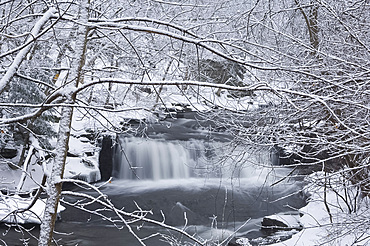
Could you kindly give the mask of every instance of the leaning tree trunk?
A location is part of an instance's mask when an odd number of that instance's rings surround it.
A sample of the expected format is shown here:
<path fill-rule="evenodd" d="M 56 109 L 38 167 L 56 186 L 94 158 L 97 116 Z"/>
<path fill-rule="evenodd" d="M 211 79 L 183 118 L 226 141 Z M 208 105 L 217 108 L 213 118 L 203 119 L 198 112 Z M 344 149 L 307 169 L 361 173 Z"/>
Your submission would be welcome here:
<path fill-rule="evenodd" d="M 295 0 L 295 2 L 302 14 L 306 23 L 309 35 L 310 43 L 312 50 L 311 49 L 311 54 L 312 56 L 317 58 L 317 53 L 319 46 L 320 41 L 319 38 L 318 16 L 319 7 L 320 6 L 311 0 L 310 5 L 312 6 L 309 8 L 309 12 L 308 16 L 302 7 L 299 0 Z"/>
<path fill-rule="evenodd" d="M 59 202 L 61 193 L 62 185 L 60 181 L 63 177 L 70 133 L 73 111 L 73 107 L 68 107 L 66 106 L 62 108 L 61 119 L 59 126 L 58 136 L 56 150 L 56 157 L 55 157 L 52 169 L 47 181 L 47 198 L 45 211 L 40 230 L 39 242 L 38 245 L 41 246 L 51 245 L 55 223 L 57 216 L 57 209 Z M 65 98 L 66 98 L 65 103 L 72 105 L 76 99 L 73 92 L 83 78 L 82 70 L 85 62 L 86 47 L 88 28 L 82 25 L 77 26 L 75 54 L 71 65 L 71 69 L 68 78 L 74 81 L 74 83 L 70 83 L 63 89 Z M 87 2 L 81 5 L 80 12 L 80 21 L 87 21 L 88 17 L 88 10 Z"/>

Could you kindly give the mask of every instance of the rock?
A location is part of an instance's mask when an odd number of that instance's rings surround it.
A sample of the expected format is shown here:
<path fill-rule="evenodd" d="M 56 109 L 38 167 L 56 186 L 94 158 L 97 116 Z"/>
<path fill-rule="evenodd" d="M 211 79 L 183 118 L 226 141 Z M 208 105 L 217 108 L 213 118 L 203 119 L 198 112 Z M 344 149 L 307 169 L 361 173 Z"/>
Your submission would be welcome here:
<path fill-rule="evenodd" d="M 4 158 L 11 159 L 17 156 L 18 151 L 16 150 L 18 149 L 12 148 L 1 148 L 0 151 L 0 156 Z"/>
<path fill-rule="evenodd" d="M 228 242 L 227 246 L 252 246 L 251 242 L 248 238 L 242 237 L 238 238 L 234 238 L 230 241 Z"/>
<path fill-rule="evenodd" d="M 275 215 L 272 215 L 264 217 L 262 223 L 261 221 L 262 226 L 261 230 L 274 230 L 272 231 L 281 230 L 290 230 L 294 229 L 299 230 L 303 229 L 299 221 L 299 215 L 283 214 L 279 214 Z"/>
<path fill-rule="evenodd" d="M 88 143 L 92 141 L 88 138 L 84 136 L 81 136 L 80 138 L 79 136 L 79 140 L 84 143 Z"/>
<path fill-rule="evenodd" d="M 99 167 L 101 175 L 101 179 L 102 181 L 106 181 L 112 176 L 113 164 L 113 153 L 114 155 L 113 141 L 111 136 L 103 136 L 101 144 L 101 148 L 99 156 Z"/>
<path fill-rule="evenodd" d="M 245 246 L 252 246 L 252 245 L 249 240 L 248 238 L 240 238 L 236 240 L 236 244 L 238 245 Z"/>
<path fill-rule="evenodd" d="M 286 224 L 278 220 L 270 218 L 264 218 L 261 224 L 262 224 L 262 229 L 274 229 L 285 230 L 289 227 Z"/>
<path fill-rule="evenodd" d="M 229 241 L 228 246 L 240 246 L 240 244 L 238 244 L 235 242 L 230 242 Z"/>

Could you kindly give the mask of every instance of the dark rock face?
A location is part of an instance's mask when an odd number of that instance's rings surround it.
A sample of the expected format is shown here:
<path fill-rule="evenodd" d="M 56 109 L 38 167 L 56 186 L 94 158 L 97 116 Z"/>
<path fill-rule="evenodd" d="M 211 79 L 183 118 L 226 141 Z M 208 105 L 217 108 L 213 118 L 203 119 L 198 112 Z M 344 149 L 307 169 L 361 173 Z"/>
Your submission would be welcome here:
<path fill-rule="evenodd" d="M 230 242 L 229 241 L 228 246 L 239 246 L 241 245 L 235 242 Z"/>
<path fill-rule="evenodd" d="M 101 180 L 104 181 L 108 180 L 112 175 L 113 163 L 113 155 L 114 151 L 113 146 L 113 141 L 111 136 L 104 136 L 102 139 L 101 146 L 101 150 L 99 156 L 99 167 L 101 175 Z"/>
<path fill-rule="evenodd" d="M 273 165 L 282 166 L 288 165 L 290 166 L 295 165 L 299 174 L 303 175 L 307 175 L 317 171 L 321 171 L 324 167 L 327 172 L 339 170 L 344 165 L 343 158 L 333 158 L 333 155 L 326 150 L 318 150 L 308 144 L 301 147 L 303 148 L 297 152 L 291 153 L 284 148 L 285 147 L 275 146 L 272 156 L 272 161 Z M 322 164 L 325 163 L 325 165 Z"/>
<path fill-rule="evenodd" d="M 290 230 L 293 228 L 288 227 L 288 225 L 281 221 L 266 217 L 265 217 L 261 223 L 262 227 L 262 229 L 273 230 Z"/>
<path fill-rule="evenodd" d="M 279 214 L 277 215 L 273 215 L 264 217 L 261 223 L 261 230 L 266 231 L 264 232 L 268 234 L 271 233 L 278 231 L 300 230 L 302 229 L 302 225 L 299 221 L 299 215 L 297 214 L 293 215 L 289 214 Z"/>
<path fill-rule="evenodd" d="M 4 158 L 11 159 L 17 156 L 17 149 L 9 148 L 4 148 L 0 149 L 0 156 Z"/>

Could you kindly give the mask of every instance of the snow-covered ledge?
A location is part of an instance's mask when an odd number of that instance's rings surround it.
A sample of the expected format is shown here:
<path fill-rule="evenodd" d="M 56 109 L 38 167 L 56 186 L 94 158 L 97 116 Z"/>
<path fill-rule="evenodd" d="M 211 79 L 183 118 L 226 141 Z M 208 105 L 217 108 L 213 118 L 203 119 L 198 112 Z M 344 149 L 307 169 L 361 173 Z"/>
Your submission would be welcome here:
<path fill-rule="evenodd" d="M 10 223 L 25 224 L 29 223 L 36 224 L 41 224 L 41 219 L 44 213 L 45 209 L 45 200 L 41 199 L 37 199 L 35 204 L 28 210 L 24 211 L 23 210 L 29 207 L 35 197 L 24 198 L 17 195 L 6 195 L 0 193 L 0 223 Z M 58 213 L 59 213 L 66 209 L 61 205 L 58 205 Z M 22 210 L 24 212 L 18 212 Z"/>

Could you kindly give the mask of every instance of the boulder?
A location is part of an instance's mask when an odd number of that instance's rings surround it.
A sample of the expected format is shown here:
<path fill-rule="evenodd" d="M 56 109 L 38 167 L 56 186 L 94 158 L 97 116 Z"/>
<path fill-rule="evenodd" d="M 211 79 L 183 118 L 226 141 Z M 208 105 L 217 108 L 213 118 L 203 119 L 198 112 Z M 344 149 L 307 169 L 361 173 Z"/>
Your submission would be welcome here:
<path fill-rule="evenodd" d="M 263 230 L 274 230 L 272 231 L 281 230 L 291 230 L 295 229 L 296 230 L 300 230 L 302 229 L 302 225 L 300 224 L 299 219 L 300 218 L 298 214 L 290 215 L 292 214 L 275 214 L 277 215 L 272 215 L 264 217 L 262 222 L 261 223 L 262 227 L 260 228 Z"/>
<path fill-rule="evenodd" d="M 4 158 L 11 159 L 17 156 L 18 151 L 16 150 L 18 149 L 12 148 L 1 148 L 0 151 L 0 156 Z"/>

